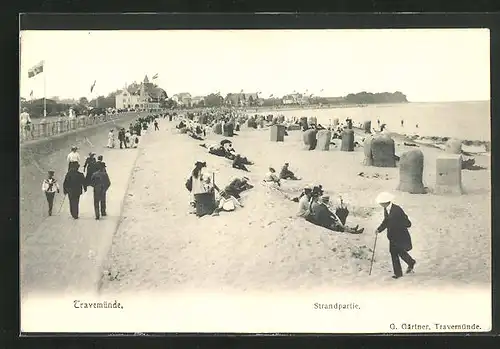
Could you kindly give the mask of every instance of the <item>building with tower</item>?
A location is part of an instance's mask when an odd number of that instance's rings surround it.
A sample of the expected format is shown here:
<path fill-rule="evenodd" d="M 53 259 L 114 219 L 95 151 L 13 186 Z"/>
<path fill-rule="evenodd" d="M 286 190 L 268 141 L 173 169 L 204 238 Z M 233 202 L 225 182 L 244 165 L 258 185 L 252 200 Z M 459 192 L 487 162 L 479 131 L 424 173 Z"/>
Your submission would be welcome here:
<path fill-rule="evenodd" d="M 152 83 L 151 83 L 146 75 L 144 79 L 140 84 L 134 83 L 127 86 L 116 94 L 115 99 L 115 105 L 116 109 L 127 109 L 154 110 L 159 109 L 162 102 L 168 98 L 167 92 Z"/>

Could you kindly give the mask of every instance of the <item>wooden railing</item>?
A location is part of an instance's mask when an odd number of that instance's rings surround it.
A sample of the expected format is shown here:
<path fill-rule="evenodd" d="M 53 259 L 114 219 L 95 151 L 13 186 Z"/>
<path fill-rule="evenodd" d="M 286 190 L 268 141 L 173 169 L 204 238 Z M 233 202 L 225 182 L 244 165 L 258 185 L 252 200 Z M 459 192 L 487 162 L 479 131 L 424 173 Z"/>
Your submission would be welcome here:
<path fill-rule="evenodd" d="M 28 141 L 46 138 L 56 135 L 65 133 L 79 129 L 83 129 L 95 125 L 118 119 L 124 115 L 139 114 L 136 112 L 128 112 L 126 113 L 112 114 L 93 116 L 81 116 L 75 119 L 61 118 L 57 120 L 43 121 L 36 123 L 32 123 L 24 127 L 20 127 L 20 142 L 22 143 Z"/>

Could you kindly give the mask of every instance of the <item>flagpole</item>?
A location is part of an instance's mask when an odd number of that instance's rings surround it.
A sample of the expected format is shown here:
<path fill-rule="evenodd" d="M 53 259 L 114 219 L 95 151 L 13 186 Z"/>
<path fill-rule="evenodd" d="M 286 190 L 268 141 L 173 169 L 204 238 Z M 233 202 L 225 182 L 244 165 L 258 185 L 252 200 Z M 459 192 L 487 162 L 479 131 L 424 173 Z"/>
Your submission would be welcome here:
<path fill-rule="evenodd" d="M 43 81 L 44 87 L 44 118 L 48 117 L 47 116 L 46 103 L 46 70 L 45 68 L 47 67 L 44 67 L 43 75 L 44 75 Z"/>

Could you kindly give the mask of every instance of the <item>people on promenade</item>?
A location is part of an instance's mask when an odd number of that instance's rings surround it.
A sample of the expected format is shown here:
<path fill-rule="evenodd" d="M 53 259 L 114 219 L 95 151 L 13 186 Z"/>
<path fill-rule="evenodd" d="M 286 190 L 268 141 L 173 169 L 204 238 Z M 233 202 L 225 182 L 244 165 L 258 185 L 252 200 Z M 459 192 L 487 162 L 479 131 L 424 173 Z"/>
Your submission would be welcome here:
<path fill-rule="evenodd" d="M 30 116 L 26 107 L 24 107 L 23 109 L 22 107 L 22 112 L 20 115 L 20 121 L 21 135 L 23 140 L 27 140 L 29 133 L 30 135 L 31 126 L 32 122 Z"/>
<path fill-rule="evenodd" d="M 86 181 L 87 185 L 90 185 L 92 175 L 97 171 L 97 167 L 96 165 L 97 161 L 95 157 L 96 154 L 94 152 L 90 152 L 88 157 L 86 158 L 85 163 L 83 169 L 84 172 L 86 172 Z"/>
<path fill-rule="evenodd" d="M 104 164 L 104 171 L 108 172 L 106 170 L 106 165 L 104 161 L 103 160 L 103 155 L 99 155 L 97 159 L 97 165 L 98 167 L 102 165 L 100 164 Z"/>
<path fill-rule="evenodd" d="M 116 143 L 115 138 L 114 129 L 111 129 L 108 134 L 108 137 L 107 148 L 114 148 Z"/>
<path fill-rule="evenodd" d="M 139 143 L 139 138 L 136 133 L 137 132 L 132 132 L 130 139 L 131 143 L 131 147 L 133 148 L 137 148 Z"/>
<path fill-rule="evenodd" d="M 123 128 L 122 127 L 119 131 L 118 136 L 118 140 L 120 145 L 120 149 L 124 149 L 123 148 L 124 145 L 126 149 L 127 147 L 125 140 L 125 129 Z"/>
<path fill-rule="evenodd" d="M 71 148 L 71 152 L 69 153 L 67 157 L 68 167 L 68 172 L 73 164 L 80 164 L 80 156 L 77 150 L 78 150 L 78 147 L 76 146 L 72 146 Z"/>
<path fill-rule="evenodd" d="M 48 177 L 43 181 L 42 186 L 42 190 L 45 194 L 48 204 L 48 215 L 51 216 L 52 214 L 53 205 L 55 194 L 60 192 L 60 189 L 57 181 L 54 177 L 54 171 L 49 169 L 48 173 Z"/>
<path fill-rule="evenodd" d="M 390 251 L 394 274 L 392 278 L 397 279 L 403 276 L 400 258 L 408 265 L 406 273 L 412 272 L 417 261 L 411 257 L 408 253 L 412 248 L 412 241 L 408 230 L 411 226 L 411 222 L 403 209 L 399 206 L 393 203 L 394 196 L 391 193 L 383 192 L 377 196 L 376 201 L 384 210 L 384 219 L 375 232 L 377 234 L 387 229 L 387 237 L 389 241 L 389 251 Z"/>
<path fill-rule="evenodd" d="M 92 175 L 91 182 L 94 190 L 93 192 L 95 219 L 98 220 L 100 219 L 100 215 L 104 217 L 107 215 L 106 210 L 106 193 L 109 188 L 111 184 L 109 177 L 105 170 L 105 164 L 101 162 L 98 166 L 97 171 Z"/>
<path fill-rule="evenodd" d="M 69 170 L 66 175 L 64 180 L 63 187 L 64 194 L 68 196 L 71 216 L 75 219 L 79 219 L 79 203 L 80 197 L 82 193 L 87 191 L 87 184 L 84 175 L 79 170 L 79 163 L 72 163 Z"/>
<path fill-rule="evenodd" d="M 125 146 L 126 148 L 130 148 L 131 147 L 131 143 L 130 138 L 131 138 L 131 134 L 129 130 L 126 130 L 125 133 Z"/>

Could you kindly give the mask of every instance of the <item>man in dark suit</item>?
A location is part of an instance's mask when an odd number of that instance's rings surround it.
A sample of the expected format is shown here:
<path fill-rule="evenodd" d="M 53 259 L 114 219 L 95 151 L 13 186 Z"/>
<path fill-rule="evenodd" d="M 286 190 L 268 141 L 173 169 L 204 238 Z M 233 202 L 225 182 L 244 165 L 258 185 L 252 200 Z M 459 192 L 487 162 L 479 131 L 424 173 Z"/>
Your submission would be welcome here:
<path fill-rule="evenodd" d="M 342 224 L 336 217 L 333 212 L 331 212 L 327 206 L 329 202 L 329 196 L 321 196 L 320 203 L 311 207 L 312 217 L 308 220 L 312 223 L 323 227 L 333 231 L 350 233 L 355 234 L 360 234 L 364 232 L 364 228 L 358 229 L 358 225 L 353 228 Z"/>
<path fill-rule="evenodd" d="M 411 222 L 401 207 L 392 203 L 393 199 L 392 194 L 385 192 L 378 194 L 376 202 L 384 208 L 384 219 L 380 225 L 376 230 L 377 234 L 387 229 L 387 234 L 394 273 L 393 279 L 397 279 L 403 276 L 400 258 L 403 259 L 408 266 L 406 273 L 412 272 L 416 263 L 416 262 L 408 253 L 412 248 L 412 244 L 411 237 L 408 230 L 411 226 Z"/>
<path fill-rule="evenodd" d="M 85 176 L 80 172 L 78 171 L 79 167 L 79 163 L 74 163 L 70 165 L 70 169 L 67 173 L 63 184 L 63 188 L 64 194 L 68 194 L 70 209 L 71 214 L 74 219 L 78 219 L 79 215 L 79 200 L 82 193 L 87 191 L 87 184 L 85 180 Z"/>
<path fill-rule="evenodd" d="M 94 203 L 95 219 L 98 220 L 100 219 L 100 213 L 103 217 L 107 215 L 106 212 L 106 193 L 111 184 L 109 177 L 105 170 L 105 163 L 100 163 L 97 171 L 93 174 L 91 179 L 92 185 L 94 189 Z"/>

